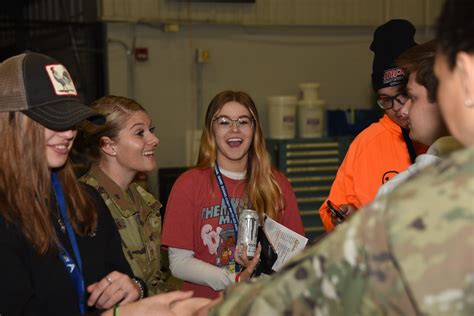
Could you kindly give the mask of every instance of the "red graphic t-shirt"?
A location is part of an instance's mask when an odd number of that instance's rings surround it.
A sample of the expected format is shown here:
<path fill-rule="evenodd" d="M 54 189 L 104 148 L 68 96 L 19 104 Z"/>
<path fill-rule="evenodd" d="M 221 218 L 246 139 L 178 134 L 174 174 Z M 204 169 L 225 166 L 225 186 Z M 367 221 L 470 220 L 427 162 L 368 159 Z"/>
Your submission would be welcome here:
<path fill-rule="evenodd" d="M 173 187 L 167 204 L 164 225 L 162 235 L 162 244 L 170 247 L 190 250 L 195 253 L 195 258 L 220 267 L 224 267 L 231 272 L 235 271 L 234 255 L 236 238 L 230 216 L 222 196 L 213 172 L 209 169 L 191 169 L 179 177 Z M 303 226 L 299 215 L 295 196 L 287 179 L 280 173 L 276 171 L 275 175 L 284 195 L 285 208 L 279 219 L 280 223 L 300 234 L 304 234 Z M 245 188 L 245 180 L 234 180 L 223 176 L 224 181 L 230 200 L 238 215 L 241 210 L 249 207 L 247 200 L 242 198 Z M 194 290 L 194 296 L 214 298 L 218 296 L 218 292 L 209 287 L 187 282 L 185 282 L 183 290 Z"/>

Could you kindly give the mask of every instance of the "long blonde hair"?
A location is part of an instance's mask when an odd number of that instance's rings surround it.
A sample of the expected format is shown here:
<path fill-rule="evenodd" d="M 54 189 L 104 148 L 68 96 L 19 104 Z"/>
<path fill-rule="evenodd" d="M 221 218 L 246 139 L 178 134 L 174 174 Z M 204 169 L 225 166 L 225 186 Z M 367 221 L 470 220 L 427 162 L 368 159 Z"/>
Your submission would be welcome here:
<path fill-rule="evenodd" d="M 102 157 L 101 146 L 101 140 L 103 137 L 107 137 L 115 141 L 117 140 L 119 132 L 123 129 L 127 121 L 134 112 L 147 112 L 140 104 L 133 100 L 122 96 L 107 95 L 95 101 L 91 106 L 92 109 L 106 117 L 106 123 L 102 125 L 97 125 L 87 121 L 83 122 L 80 127 L 80 143 L 77 144 L 76 148 L 80 151 L 86 149 L 89 151 L 89 158 L 95 162 L 99 161 Z"/>
<path fill-rule="evenodd" d="M 240 91 L 233 91 L 227 90 L 216 95 L 210 102 L 206 112 L 205 123 L 201 138 L 198 160 L 196 167 L 200 169 L 210 168 L 214 168 L 217 157 L 217 147 L 212 126 L 215 114 L 228 102 L 235 101 L 248 109 L 254 120 L 254 133 L 252 142 L 248 152 L 247 171 L 247 183 L 245 194 L 253 208 L 261 215 L 264 213 L 275 220 L 284 207 L 282 192 L 276 180 L 266 147 L 261 128 L 258 113 L 255 104 L 251 98 L 247 93 Z"/>
<path fill-rule="evenodd" d="M 15 226 L 32 245 L 38 253 L 44 254 L 52 247 L 57 246 L 57 238 L 54 227 L 51 221 L 51 206 L 52 200 L 51 177 L 46 158 L 46 146 L 44 136 L 44 127 L 20 112 L 2 112 L 0 116 L 0 147 L 2 151 L 0 162 L 0 213 L 6 224 Z M 96 229 L 97 217 L 94 206 L 77 181 L 69 160 L 65 165 L 57 171 L 61 181 L 68 206 L 67 211 L 74 229 L 80 235 L 90 234 Z"/>

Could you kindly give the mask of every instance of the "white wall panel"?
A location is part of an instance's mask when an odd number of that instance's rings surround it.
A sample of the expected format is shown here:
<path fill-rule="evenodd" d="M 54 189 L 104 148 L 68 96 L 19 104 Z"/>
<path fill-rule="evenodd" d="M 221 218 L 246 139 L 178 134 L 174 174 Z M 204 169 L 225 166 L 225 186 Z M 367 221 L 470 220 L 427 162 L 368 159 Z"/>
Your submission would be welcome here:
<path fill-rule="evenodd" d="M 372 54 L 368 48 L 372 39 L 373 28 L 363 28 L 267 27 L 245 27 L 226 25 L 213 26 L 203 25 L 182 26 L 179 32 L 167 33 L 159 29 L 142 25 L 109 23 L 107 38 L 121 41 L 130 47 L 135 39 L 136 46 L 149 48 L 149 60 L 145 62 L 134 62 L 133 79 L 127 73 L 127 57 L 124 48 L 117 41 L 108 44 L 109 93 L 127 96 L 128 84 L 133 81 L 134 98 L 149 110 L 161 141 L 157 156 L 160 167 L 183 166 L 185 162 L 185 145 L 186 130 L 197 129 L 209 101 L 216 93 L 225 89 L 239 89 L 249 92 L 257 104 L 265 132 L 268 128 L 266 96 L 278 94 L 297 94 L 299 82 L 321 82 L 320 97 L 327 101 L 327 108 L 367 108 L 372 104 L 370 79 Z M 209 63 L 200 66 L 202 82 L 201 99 L 197 100 L 197 88 L 195 54 L 196 47 L 208 49 L 211 57 Z M 417 38 L 421 42 L 427 38 Z"/>
<path fill-rule="evenodd" d="M 405 18 L 417 25 L 431 25 L 440 8 L 442 0 L 258 0 L 254 3 L 196 3 L 173 0 L 102 0 L 102 19 L 108 21 L 130 21 L 145 20 L 159 22 L 176 22 L 185 23 L 189 22 L 249 25 L 296 25 L 355 26 L 372 26 L 377 25 L 390 18 Z"/>
<path fill-rule="evenodd" d="M 130 7 L 131 1 L 127 0 L 114 0 L 113 3 L 113 11 L 114 9 L 112 16 L 128 18 L 131 18 L 130 11 Z"/>
<path fill-rule="evenodd" d="M 134 0 L 131 8 L 131 0 L 103 0 L 104 17 L 113 21 L 122 20 L 127 21 L 148 20 L 151 24 L 121 23 L 108 23 L 107 35 L 110 40 L 108 48 L 109 93 L 126 96 L 130 90 L 129 83 L 133 83 L 134 97 L 149 110 L 161 141 L 158 156 L 159 166 L 166 167 L 185 165 L 185 155 L 186 131 L 198 128 L 208 102 L 218 92 L 225 89 L 241 89 L 248 92 L 255 100 L 262 118 L 263 126 L 267 130 L 266 96 L 277 94 L 298 94 L 298 83 L 315 81 L 321 83 L 320 95 L 327 103 L 328 108 L 367 108 L 373 103 L 370 79 L 372 56 L 369 47 L 375 27 L 390 18 L 407 18 L 418 22 L 417 42 L 423 42 L 433 37 L 429 29 L 422 26 L 424 21 L 431 23 L 439 13 L 442 0 L 259 0 L 254 4 L 193 4 L 171 0 Z M 149 61 L 133 63 L 133 76 L 129 76 L 126 51 L 123 44 L 130 48 L 134 42 L 137 47 L 148 47 Z M 208 49 L 211 57 L 209 63 L 199 66 L 195 62 L 195 48 Z M 161 22 L 179 22 L 180 27 L 178 32 L 163 32 Z M 201 99 L 198 100 L 197 70 L 201 67 Z"/>
<path fill-rule="evenodd" d="M 444 1 L 445 0 L 425 0 L 426 4 L 426 18 L 429 26 L 430 25 L 434 25 L 436 22 L 437 17 L 438 17 L 443 5 Z"/>
<path fill-rule="evenodd" d="M 100 4 L 100 8 L 99 13 L 100 15 L 103 20 L 111 20 L 115 14 L 114 5 L 115 0 L 101 0 Z"/>
<path fill-rule="evenodd" d="M 154 0 L 142 0 L 138 1 L 133 1 L 133 4 L 130 5 L 130 12 L 132 16 L 132 19 L 154 20 L 159 19 L 159 5 L 158 1 Z"/>
<path fill-rule="evenodd" d="M 425 0 L 419 0 L 415 1 L 411 0 L 388 0 L 387 3 L 389 16 L 385 20 L 392 19 L 403 18 L 408 20 L 417 25 L 424 25 L 425 21 Z"/>

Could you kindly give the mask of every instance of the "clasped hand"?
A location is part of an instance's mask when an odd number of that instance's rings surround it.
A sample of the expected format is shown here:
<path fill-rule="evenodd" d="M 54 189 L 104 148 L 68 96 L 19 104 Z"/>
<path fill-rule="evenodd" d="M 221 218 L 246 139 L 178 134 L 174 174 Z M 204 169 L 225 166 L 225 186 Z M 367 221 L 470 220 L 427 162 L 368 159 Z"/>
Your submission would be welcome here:
<path fill-rule="evenodd" d="M 90 295 L 87 302 L 88 306 L 94 306 L 99 309 L 108 309 L 112 307 L 116 304 L 123 305 L 137 300 L 140 296 L 140 290 L 137 285 L 128 275 L 115 271 L 113 271 L 99 281 L 89 285 L 86 290 L 90 293 Z"/>

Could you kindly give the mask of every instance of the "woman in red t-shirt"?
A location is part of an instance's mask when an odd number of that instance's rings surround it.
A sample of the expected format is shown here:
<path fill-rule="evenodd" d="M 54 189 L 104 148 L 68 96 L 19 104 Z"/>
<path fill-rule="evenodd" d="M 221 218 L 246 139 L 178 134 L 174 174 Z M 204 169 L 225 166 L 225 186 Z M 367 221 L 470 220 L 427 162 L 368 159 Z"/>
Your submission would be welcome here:
<path fill-rule="evenodd" d="M 265 144 L 256 107 L 250 96 L 243 92 L 224 91 L 214 97 L 207 110 L 197 166 L 189 170 L 179 177 L 173 187 L 168 200 L 163 230 L 162 244 L 169 247 L 170 269 L 175 276 L 185 281 L 184 288 L 193 290 L 196 296 L 213 298 L 228 285 L 239 279 L 249 278 L 258 262 L 258 254 L 251 260 L 244 254 L 235 251 L 236 235 L 230 208 L 235 209 L 236 219 L 241 210 L 248 208 L 256 210 L 262 219 L 265 214 L 298 233 L 304 234 L 295 196 L 289 183 L 285 176 L 272 168 Z M 220 175 L 229 200 L 223 198 L 222 189 L 217 180 Z M 236 262 L 242 266 L 242 272 L 236 273 Z"/>

